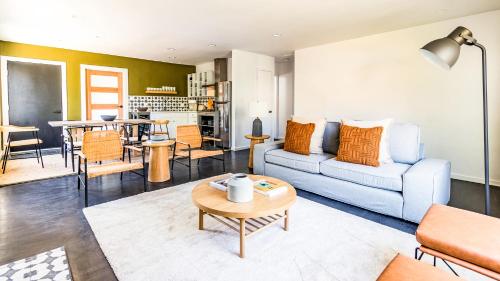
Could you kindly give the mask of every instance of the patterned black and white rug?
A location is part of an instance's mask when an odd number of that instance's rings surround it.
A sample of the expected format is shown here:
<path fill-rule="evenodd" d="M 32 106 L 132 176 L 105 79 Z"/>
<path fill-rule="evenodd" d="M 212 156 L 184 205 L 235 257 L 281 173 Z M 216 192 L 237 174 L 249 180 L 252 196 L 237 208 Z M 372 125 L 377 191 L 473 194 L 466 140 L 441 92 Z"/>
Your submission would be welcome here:
<path fill-rule="evenodd" d="M 29 280 L 29 281 L 36 280 L 72 280 L 71 274 L 64 247 L 60 247 L 49 251 L 38 254 L 34 256 L 23 259 L 7 264 L 0 266 L 0 281 Z"/>

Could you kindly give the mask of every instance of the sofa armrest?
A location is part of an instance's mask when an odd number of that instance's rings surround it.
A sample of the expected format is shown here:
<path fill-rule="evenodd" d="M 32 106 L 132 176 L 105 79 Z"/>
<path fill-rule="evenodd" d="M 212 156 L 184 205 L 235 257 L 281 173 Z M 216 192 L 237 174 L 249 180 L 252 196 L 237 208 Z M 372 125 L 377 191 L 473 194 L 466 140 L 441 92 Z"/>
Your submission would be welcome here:
<path fill-rule="evenodd" d="M 403 198 L 404 202 L 403 209 L 403 218 L 413 222 L 419 223 L 422 218 L 430 206 L 434 203 L 443 204 L 447 204 L 450 198 L 450 187 L 451 181 L 450 177 L 451 169 L 450 161 L 438 159 L 423 159 L 412 166 L 403 176 Z"/>
<path fill-rule="evenodd" d="M 254 174 L 263 175 L 265 174 L 264 168 L 265 160 L 265 155 L 267 151 L 284 148 L 283 147 L 284 145 L 284 141 L 276 141 L 272 142 L 267 142 L 259 144 L 254 145 L 253 160 L 253 170 Z"/>

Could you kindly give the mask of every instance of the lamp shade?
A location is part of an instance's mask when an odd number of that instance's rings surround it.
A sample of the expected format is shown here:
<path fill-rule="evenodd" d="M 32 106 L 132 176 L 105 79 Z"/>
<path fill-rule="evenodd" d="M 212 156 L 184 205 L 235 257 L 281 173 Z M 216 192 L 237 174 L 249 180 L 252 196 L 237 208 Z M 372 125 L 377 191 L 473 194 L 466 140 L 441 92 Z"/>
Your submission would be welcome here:
<path fill-rule="evenodd" d="M 456 62 L 460 54 L 460 45 L 455 41 L 447 37 L 445 37 L 430 42 L 420 49 L 421 54 L 427 59 L 445 69 L 449 70 Z"/>
<path fill-rule="evenodd" d="M 249 116 L 253 118 L 261 117 L 266 116 L 268 111 L 267 105 L 268 104 L 264 102 L 254 101 L 249 104 Z"/>
<path fill-rule="evenodd" d="M 460 48 L 462 44 L 466 43 L 466 37 L 472 38 L 472 32 L 465 27 L 459 26 L 454 30 L 446 37 L 434 40 L 428 43 L 420 49 L 421 54 L 427 59 L 433 63 L 438 65 L 445 69 L 449 70 L 456 62 L 460 54 Z"/>

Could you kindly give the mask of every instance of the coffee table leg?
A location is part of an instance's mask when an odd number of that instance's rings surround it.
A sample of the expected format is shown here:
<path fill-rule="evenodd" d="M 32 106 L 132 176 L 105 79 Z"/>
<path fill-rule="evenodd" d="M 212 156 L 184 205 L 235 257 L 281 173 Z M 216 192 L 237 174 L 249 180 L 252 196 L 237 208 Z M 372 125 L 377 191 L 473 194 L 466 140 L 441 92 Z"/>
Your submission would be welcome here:
<path fill-rule="evenodd" d="M 240 220 L 240 258 L 244 258 L 245 252 L 245 220 L 246 219 L 242 218 Z"/>
<path fill-rule="evenodd" d="M 199 230 L 203 230 L 204 228 L 204 210 L 203 212 L 200 208 L 199 211 Z"/>
<path fill-rule="evenodd" d="M 288 231 L 289 229 L 289 210 L 285 210 L 285 218 L 284 227 L 285 231 Z"/>

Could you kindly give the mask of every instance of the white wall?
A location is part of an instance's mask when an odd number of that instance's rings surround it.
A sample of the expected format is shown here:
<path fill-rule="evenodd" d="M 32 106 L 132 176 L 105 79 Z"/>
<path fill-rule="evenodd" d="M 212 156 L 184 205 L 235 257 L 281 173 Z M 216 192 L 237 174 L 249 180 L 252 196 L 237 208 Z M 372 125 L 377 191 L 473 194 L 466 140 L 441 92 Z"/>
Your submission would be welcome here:
<path fill-rule="evenodd" d="M 199 64 L 196 65 L 196 71 L 197 73 L 207 71 L 214 71 L 214 60 L 210 61 Z"/>
<path fill-rule="evenodd" d="M 277 97 L 277 110 L 278 108 L 277 116 L 278 120 L 276 123 L 277 127 L 276 136 L 279 138 L 284 138 L 286 130 L 286 123 L 288 119 L 290 119 L 293 114 L 293 105 L 294 83 L 294 64 L 293 60 L 285 62 L 275 62 L 275 69 Z"/>
<path fill-rule="evenodd" d="M 462 25 L 470 29 L 479 42 L 485 45 L 488 51 L 490 140 L 491 176 L 495 185 L 500 185 L 500 31 L 500 10 L 486 13 L 345 41 L 303 49 L 295 51 L 295 90 L 294 111 L 298 116 L 319 112 L 330 120 L 336 120 L 343 117 L 361 119 L 377 119 L 392 117 L 399 121 L 416 123 L 421 126 L 426 149 L 426 156 L 451 160 L 453 177 L 461 179 L 480 182 L 484 175 L 483 170 L 481 66 L 481 54 L 478 48 L 466 46 L 462 47 L 460 58 L 451 71 L 445 71 L 426 61 L 418 52 L 419 48 L 431 40 L 445 36 L 457 26 Z"/>
<path fill-rule="evenodd" d="M 262 88 L 257 80 L 257 71 L 262 70 L 271 72 L 272 77 L 274 77 L 274 58 L 269 56 L 238 50 L 232 50 L 231 74 L 232 82 L 232 142 L 232 146 L 234 150 L 244 149 L 249 147 L 249 141 L 243 135 L 251 133 L 253 120 L 249 115 L 249 106 L 250 102 L 268 97 L 274 97 L 274 90 L 271 86 L 266 92 L 260 92 L 256 89 Z M 274 110 L 274 104 L 269 104 L 270 110 Z M 264 127 L 266 121 L 262 118 Z"/>

